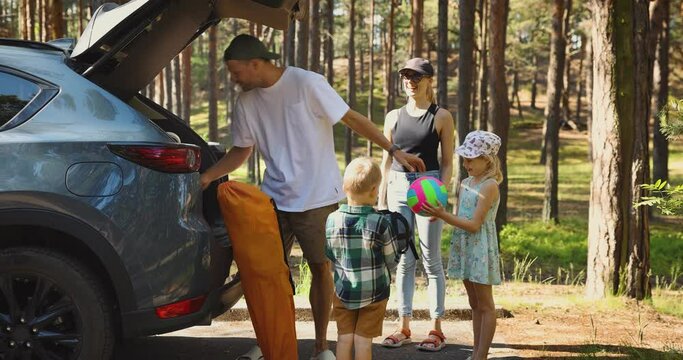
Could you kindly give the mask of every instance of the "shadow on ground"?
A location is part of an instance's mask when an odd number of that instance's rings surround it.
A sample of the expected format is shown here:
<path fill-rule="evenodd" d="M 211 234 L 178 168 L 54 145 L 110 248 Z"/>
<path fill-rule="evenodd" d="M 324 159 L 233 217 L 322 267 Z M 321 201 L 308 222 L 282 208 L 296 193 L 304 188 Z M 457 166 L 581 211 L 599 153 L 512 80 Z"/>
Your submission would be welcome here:
<path fill-rule="evenodd" d="M 159 336 L 131 340 L 118 346 L 115 350 L 114 360 L 148 360 L 153 359 L 176 360 L 233 360 L 250 349 L 255 343 L 254 338 L 220 338 Z M 375 344 L 373 348 L 373 359 L 400 360 L 416 359 L 425 360 L 433 359 L 465 360 L 471 353 L 471 347 L 450 344 L 439 353 L 429 353 L 418 351 L 412 346 L 408 346 L 398 349 L 387 349 Z M 313 349 L 313 340 L 299 340 L 299 360 L 308 360 Z M 334 352 L 335 342 L 330 342 L 330 346 Z M 503 359 L 520 359 L 517 357 L 508 357 Z"/>

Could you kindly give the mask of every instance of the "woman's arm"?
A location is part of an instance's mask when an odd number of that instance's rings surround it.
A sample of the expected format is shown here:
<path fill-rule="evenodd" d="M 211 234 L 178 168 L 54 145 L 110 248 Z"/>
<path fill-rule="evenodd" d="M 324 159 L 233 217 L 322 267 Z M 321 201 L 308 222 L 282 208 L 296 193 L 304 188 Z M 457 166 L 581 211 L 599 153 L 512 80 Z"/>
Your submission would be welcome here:
<path fill-rule="evenodd" d="M 382 160 L 380 165 L 380 169 L 382 173 L 382 178 L 378 193 L 378 209 L 388 209 L 387 195 L 388 181 L 388 176 L 391 165 L 391 158 L 387 151 L 382 151 Z M 383 133 L 388 140 L 393 143 L 392 134 L 391 130 L 393 129 L 397 119 L 397 110 L 392 110 L 386 115 L 384 124 Z"/>
<path fill-rule="evenodd" d="M 491 181 L 489 181 L 483 185 L 480 191 L 477 206 L 474 212 L 473 218 L 469 220 L 465 218 L 459 217 L 446 211 L 443 206 L 433 207 L 426 203 L 423 208 L 424 212 L 432 216 L 440 218 L 448 223 L 471 233 L 479 231 L 485 219 L 487 213 L 499 195 L 498 183 Z"/>

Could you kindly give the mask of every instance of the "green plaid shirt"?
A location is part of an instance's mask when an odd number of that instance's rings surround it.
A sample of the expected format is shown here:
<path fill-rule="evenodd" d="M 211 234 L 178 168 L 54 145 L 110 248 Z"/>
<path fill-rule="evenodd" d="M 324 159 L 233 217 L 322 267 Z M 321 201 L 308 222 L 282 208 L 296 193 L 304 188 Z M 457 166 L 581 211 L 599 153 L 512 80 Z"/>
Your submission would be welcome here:
<path fill-rule="evenodd" d="M 334 268 L 335 293 L 347 309 L 357 309 L 389 297 L 391 277 L 390 272 L 396 268 L 397 251 L 396 242 L 397 231 L 391 227 L 391 223 L 387 217 L 378 213 L 370 206 L 355 206 L 341 205 L 340 209 L 329 215 L 326 226 L 326 255 L 332 261 Z"/>

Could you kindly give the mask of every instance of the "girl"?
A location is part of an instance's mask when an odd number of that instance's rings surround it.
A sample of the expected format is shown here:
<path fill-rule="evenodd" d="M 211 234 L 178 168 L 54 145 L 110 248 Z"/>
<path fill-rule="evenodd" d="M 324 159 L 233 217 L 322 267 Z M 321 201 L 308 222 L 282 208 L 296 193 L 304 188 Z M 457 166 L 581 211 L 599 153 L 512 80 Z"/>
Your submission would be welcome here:
<path fill-rule="evenodd" d="M 463 162 L 469 176 L 461 184 L 457 214 L 453 215 L 440 206 L 436 208 L 425 205 L 425 212 L 456 227 L 451 243 L 448 273 L 449 277 L 463 280 L 472 310 L 474 341 L 472 360 L 486 360 L 496 327 L 496 317 L 492 286 L 501 283 L 499 250 L 495 222 L 495 218 L 499 203 L 499 184 L 503 179 L 497 154 L 502 140 L 495 134 L 484 131 L 475 131 L 468 134 L 463 144 L 456 149 L 457 154 L 464 158 Z"/>
<path fill-rule="evenodd" d="M 439 351 L 445 346 L 445 338 L 441 329 L 441 319 L 444 314 L 445 284 L 445 276 L 440 247 L 443 222 L 423 216 L 416 216 L 407 205 L 406 194 L 411 182 L 420 177 L 427 175 L 439 178 L 447 185 L 451 181 L 454 141 L 454 124 L 450 112 L 436 105 L 432 85 L 433 68 L 429 61 L 421 58 L 415 58 L 408 61 L 404 67 L 399 71 L 408 101 L 406 106 L 392 111 L 386 116 L 384 131 L 385 136 L 403 151 L 419 156 L 426 165 L 426 172 L 410 172 L 395 160 L 391 163 L 387 151 L 383 155 L 382 168 L 383 179 L 380 189 L 380 194 L 386 194 L 386 199 L 380 195 L 379 207 L 399 212 L 407 219 L 414 232 L 416 226 L 419 234 L 422 258 L 429 282 L 428 287 L 431 302 L 430 307 L 433 329 L 417 346 L 420 350 Z M 402 255 L 397 269 L 396 280 L 401 320 L 400 327 L 383 341 L 382 345 L 388 347 L 398 347 L 411 342 L 410 323 L 415 282 L 416 259 L 411 251 Z M 439 146 L 441 150 L 441 161 L 439 157 Z"/>

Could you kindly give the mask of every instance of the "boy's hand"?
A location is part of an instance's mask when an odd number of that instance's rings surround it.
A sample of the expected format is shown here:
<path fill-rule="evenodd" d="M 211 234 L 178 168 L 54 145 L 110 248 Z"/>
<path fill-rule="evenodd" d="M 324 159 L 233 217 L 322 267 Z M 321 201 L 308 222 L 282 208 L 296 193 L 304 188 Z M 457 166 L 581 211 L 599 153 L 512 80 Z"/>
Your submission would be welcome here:
<path fill-rule="evenodd" d="M 421 210 L 432 217 L 429 221 L 433 221 L 437 219 L 436 218 L 444 219 L 444 217 L 448 215 L 447 211 L 445 209 L 441 204 L 437 207 L 434 207 L 430 205 L 431 204 L 425 202 Z"/>

